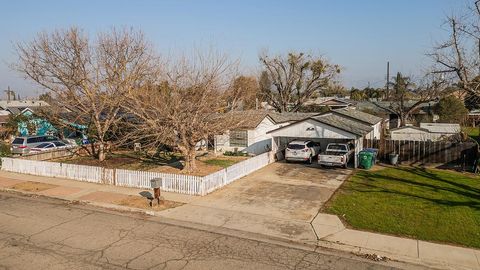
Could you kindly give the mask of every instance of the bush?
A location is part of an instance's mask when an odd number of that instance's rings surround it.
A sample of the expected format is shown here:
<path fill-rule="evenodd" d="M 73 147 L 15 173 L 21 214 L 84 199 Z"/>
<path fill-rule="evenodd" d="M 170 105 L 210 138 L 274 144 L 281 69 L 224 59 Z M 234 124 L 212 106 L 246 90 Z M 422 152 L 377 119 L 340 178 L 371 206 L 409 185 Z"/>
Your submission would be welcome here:
<path fill-rule="evenodd" d="M 462 123 L 465 119 L 468 113 L 468 111 L 461 100 L 453 96 L 448 96 L 443 98 L 438 102 L 434 108 L 434 112 L 439 115 L 440 121 L 438 122 L 449 123 Z"/>
<path fill-rule="evenodd" d="M 2 142 L 1 144 L 0 142 L 0 157 L 6 157 L 11 156 L 11 152 L 10 147 L 8 144 Z"/>
<path fill-rule="evenodd" d="M 222 154 L 225 156 L 248 156 L 248 153 L 231 151 L 226 151 Z"/>

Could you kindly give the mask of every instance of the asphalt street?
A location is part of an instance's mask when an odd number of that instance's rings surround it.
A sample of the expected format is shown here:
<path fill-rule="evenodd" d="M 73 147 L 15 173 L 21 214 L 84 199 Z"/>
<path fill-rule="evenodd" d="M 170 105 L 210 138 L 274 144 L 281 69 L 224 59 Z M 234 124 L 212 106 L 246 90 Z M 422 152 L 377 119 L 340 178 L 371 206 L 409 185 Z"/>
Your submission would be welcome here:
<path fill-rule="evenodd" d="M 122 213 L 84 205 L 78 205 L 59 200 L 41 197 L 31 197 L 10 193 L 0 192 L 0 269 L 160 269 L 396 269 L 397 264 L 379 263 L 363 259 L 353 255 L 300 249 L 293 247 L 201 230 L 166 224 L 147 216 L 131 213 Z M 411 268 L 407 266 L 401 268 Z"/>

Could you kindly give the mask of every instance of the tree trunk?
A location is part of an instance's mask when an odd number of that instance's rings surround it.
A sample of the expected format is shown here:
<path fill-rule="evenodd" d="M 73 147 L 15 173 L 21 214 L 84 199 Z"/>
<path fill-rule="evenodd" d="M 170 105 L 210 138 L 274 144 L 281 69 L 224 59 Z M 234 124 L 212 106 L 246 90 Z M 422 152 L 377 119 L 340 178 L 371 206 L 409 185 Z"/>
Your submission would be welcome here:
<path fill-rule="evenodd" d="M 185 162 L 184 166 L 182 170 L 188 173 L 192 173 L 193 172 L 197 169 L 196 164 L 196 154 L 195 147 L 190 147 L 192 148 L 185 148 L 184 153 Z"/>
<path fill-rule="evenodd" d="M 105 144 L 102 142 L 99 143 L 98 156 L 98 160 L 100 161 L 104 161 L 105 159 Z"/>

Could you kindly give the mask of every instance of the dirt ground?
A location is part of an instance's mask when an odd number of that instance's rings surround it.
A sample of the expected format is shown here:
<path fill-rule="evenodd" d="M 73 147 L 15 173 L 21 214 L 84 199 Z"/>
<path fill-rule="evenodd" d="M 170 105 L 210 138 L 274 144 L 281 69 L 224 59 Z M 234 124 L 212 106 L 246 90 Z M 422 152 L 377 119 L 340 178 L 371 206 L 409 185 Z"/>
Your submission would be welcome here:
<path fill-rule="evenodd" d="M 34 182 L 28 181 L 26 182 L 18 183 L 11 187 L 13 189 L 21 190 L 29 192 L 39 192 L 57 187 L 59 186 L 45 183 Z"/>
<path fill-rule="evenodd" d="M 145 198 L 146 197 L 132 196 L 127 196 L 129 197 L 123 200 L 118 203 L 119 205 L 138 208 L 145 209 L 150 209 L 154 211 L 159 211 L 171 208 L 177 207 L 183 205 L 183 203 L 165 200 L 160 200 L 160 204 L 157 204 L 157 200 L 153 200 L 152 206 L 149 205 L 149 199 Z"/>

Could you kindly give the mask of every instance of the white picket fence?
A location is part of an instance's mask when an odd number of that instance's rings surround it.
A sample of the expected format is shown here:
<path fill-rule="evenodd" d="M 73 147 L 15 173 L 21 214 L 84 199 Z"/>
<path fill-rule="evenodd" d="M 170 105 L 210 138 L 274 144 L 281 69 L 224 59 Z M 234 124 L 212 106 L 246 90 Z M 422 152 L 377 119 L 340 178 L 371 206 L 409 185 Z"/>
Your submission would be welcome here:
<path fill-rule="evenodd" d="M 143 171 L 138 171 L 118 169 L 109 169 L 101 167 L 42 161 L 20 159 L 14 158 L 2 158 L 1 170 L 7 171 L 42 176 L 62 178 L 104 184 L 108 184 L 128 187 L 145 188 L 150 188 L 150 180 L 154 178 L 162 178 L 162 183 L 161 190 L 169 192 L 173 192 L 192 195 L 205 195 L 267 165 L 272 162 L 270 153 L 267 152 L 235 164 L 227 168 L 205 176 L 194 176 Z"/>

